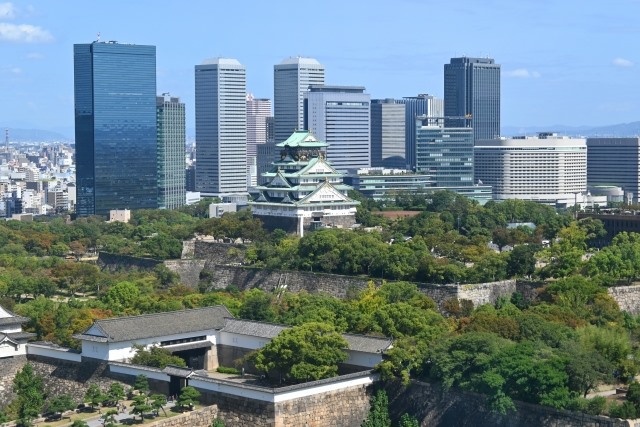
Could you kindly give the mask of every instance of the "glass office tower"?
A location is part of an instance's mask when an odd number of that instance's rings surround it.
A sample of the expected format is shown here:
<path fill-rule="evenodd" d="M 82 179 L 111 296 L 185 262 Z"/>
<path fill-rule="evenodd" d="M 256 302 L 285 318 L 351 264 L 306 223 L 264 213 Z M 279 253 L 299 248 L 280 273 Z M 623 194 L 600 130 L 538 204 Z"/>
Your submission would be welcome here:
<path fill-rule="evenodd" d="M 438 187 L 456 187 L 473 185 L 474 175 L 474 152 L 473 129 L 468 127 L 454 128 L 449 128 L 442 126 L 442 119 L 430 119 L 422 117 L 417 119 L 416 134 L 416 168 L 417 172 L 431 175 L 432 185 Z"/>
<path fill-rule="evenodd" d="M 462 57 L 460 58 L 451 58 L 450 63 L 444 65 L 444 109 L 447 127 L 464 127 L 465 119 L 471 119 L 472 126 L 474 131 L 474 140 L 494 139 L 500 137 L 500 65 L 490 58 L 478 58 Z"/>
<path fill-rule="evenodd" d="M 167 93 L 157 97 L 157 116 L 158 196 L 158 207 L 162 209 L 177 209 L 186 203 L 185 152 L 186 135 L 185 118 L 185 104 L 177 97 L 172 97 Z"/>
<path fill-rule="evenodd" d="M 76 211 L 79 216 L 95 215 L 108 216 L 111 209 L 144 209 L 157 208 L 156 107 L 156 46 L 121 44 L 112 41 L 74 45 L 74 77 L 77 204 Z"/>

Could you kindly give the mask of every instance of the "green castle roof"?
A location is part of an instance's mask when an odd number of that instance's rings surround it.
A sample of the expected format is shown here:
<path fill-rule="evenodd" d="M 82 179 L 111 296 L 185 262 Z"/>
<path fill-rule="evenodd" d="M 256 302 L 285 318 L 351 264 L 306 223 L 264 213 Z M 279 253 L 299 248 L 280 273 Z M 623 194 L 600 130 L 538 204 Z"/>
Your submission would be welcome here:
<path fill-rule="evenodd" d="M 277 144 L 276 147 L 283 147 L 287 146 L 291 147 L 310 148 L 321 148 L 326 147 L 329 145 L 324 142 L 317 139 L 311 132 L 307 131 L 295 131 L 288 139 L 283 142 Z"/>

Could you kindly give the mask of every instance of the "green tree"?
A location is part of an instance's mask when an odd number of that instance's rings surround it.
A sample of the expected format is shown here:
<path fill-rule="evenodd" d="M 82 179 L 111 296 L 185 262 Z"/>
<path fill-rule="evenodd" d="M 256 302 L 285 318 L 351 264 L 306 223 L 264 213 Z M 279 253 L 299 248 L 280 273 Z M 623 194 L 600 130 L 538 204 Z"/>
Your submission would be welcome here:
<path fill-rule="evenodd" d="M 360 425 L 363 427 L 391 427 L 391 420 L 389 414 L 389 406 L 387 394 L 384 390 L 380 389 L 376 393 L 375 395 L 371 397 L 370 410 L 367 419 Z"/>
<path fill-rule="evenodd" d="M 136 376 L 135 383 L 134 381 L 133 389 L 138 391 L 142 394 L 146 394 L 149 390 L 150 389 L 148 380 L 147 376 L 141 374 L 141 375 Z"/>
<path fill-rule="evenodd" d="M 71 396 L 67 394 L 63 394 L 55 397 L 49 402 L 48 407 L 48 411 L 52 412 L 56 414 L 60 414 L 66 411 L 74 409 L 76 405 Z"/>
<path fill-rule="evenodd" d="M 73 421 L 73 423 L 69 426 L 72 427 L 89 427 L 88 423 L 86 421 L 77 419 Z"/>
<path fill-rule="evenodd" d="M 16 393 L 18 402 L 18 411 L 19 424 L 23 426 L 27 426 L 31 425 L 33 419 L 38 416 L 43 405 L 45 397 L 42 377 L 36 374 L 33 369 L 32 365 L 26 364 L 21 370 L 16 373 L 13 382 L 13 391 Z"/>
<path fill-rule="evenodd" d="M 140 418 L 141 423 L 144 422 L 144 414 L 150 412 L 152 408 L 151 405 L 149 405 L 147 396 L 142 394 L 141 394 L 134 397 L 133 399 L 131 413 L 135 415 L 135 414 L 140 415 L 141 419 Z"/>
<path fill-rule="evenodd" d="M 186 367 L 186 362 L 181 357 L 173 355 L 170 351 L 164 348 L 156 346 L 152 346 L 146 349 L 141 345 L 133 345 L 136 352 L 131 361 L 131 363 L 141 365 L 160 368 L 163 369 L 168 365 L 173 365 L 181 367 Z"/>
<path fill-rule="evenodd" d="M 401 427 L 420 427 L 418 420 L 414 417 L 410 416 L 410 415 L 406 413 L 402 415 L 398 426 Z"/>
<path fill-rule="evenodd" d="M 114 402 L 117 403 L 125 398 L 126 394 L 125 393 L 124 386 L 120 383 L 116 382 L 112 382 L 107 393 L 109 399 Z"/>
<path fill-rule="evenodd" d="M 103 424 L 104 427 L 115 427 L 117 423 L 116 416 L 118 414 L 118 410 L 116 409 L 110 409 L 105 412 L 105 414 L 104 412 L 100 418 L 102 420 Z"/>
<path fill-rule="evenodd" d="M 200 392 L 192 386 L 186 386 L 182 388 L 182 389 L 176 403 L 178 407 L 184 410 L 188 408 L 191 408 L 197 403 L 200 396 Z"/>
<path fill-rule="evenodd" d="M 261 290 L 256 288 L 257 289 L 252 289 L 244 293 L 244 301 L 239 314 L 241 318 L 260 321 L 274 321 L 276 314 L 272 305 L 273 301 L 272 296 Z"/>
<path fill-rule="evenodd" d="M 84 397 L 85 401 L 88 401 L 91 407 L 92 411 L 93 411 L 95 407 L 100 405 L 104 401 L 106 397 L 98 385 L 94 383 L 89 385 Z"/>
<path fill-rule="evenodd" d="M 348 357 L 344 350 L 348 345 L 346 341 L 330 324 L 312 322 L 284 330 L 251 357 L 257 369 L 263 372 L 273 380 L 279 376 L 286 381 L 299 382 L 329 378 L 337 375 L 338 363 L 343 362 Z"/>
<path fill-rule="evenodd" d="M 165 395 L 161 394 L 152 394 L 150 397 L 150 404 L 152 408 L 155 412 L 157 416 L 159 415 L 159 411 L 161 408 L 166 418 L 167 415 L 165 410 L 164 407 L 167 403 L 167 398 Z"/>

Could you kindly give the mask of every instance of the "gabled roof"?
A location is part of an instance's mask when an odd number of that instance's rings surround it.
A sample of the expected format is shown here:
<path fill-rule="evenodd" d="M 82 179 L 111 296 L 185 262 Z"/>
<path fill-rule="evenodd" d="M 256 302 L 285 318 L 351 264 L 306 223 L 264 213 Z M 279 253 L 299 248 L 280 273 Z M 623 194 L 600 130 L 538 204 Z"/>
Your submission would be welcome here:
<path fill-rule="evenodd" d="M 226 307 L 219 305 L 204 308 L 116 318 L 98 320 L 82 334 L 75 335 L 74 337 L 81 340 L 107 342 L 133 341 L 142 339 L 159 338 L 170 335 L 181 334 L 224 328 L 224 318 L 232 316 Z"/>
<path fill-rule="evenodd" d="M 326 161 L 321 158 L 317 157 L 312 159 L 311 159 L 307 165 L 295 174 L 300 176 L 305 175 L 317 173 L 318 170 L 322 170 L 321 175 L 334 175 L 343 176 L 337 170 Z"/>
<path fill-rule="evenodd" d="M 317 139 L 311 132 L 307 131 L 294 131 L 294 133 L 286 140 L 280 143 L 276 144 L 276 146 L 281 148 L 286 146 L 293 147 L 316 148 L 328 147 L 328 144 L 324 142 Z"/>
<path fill-rule="evenodd" d="M 0 307 L 0 326 L 11 325 L 20 325 L 29 321 L 26 317 L 19 316 L 1 306 Z"/>
<path fill-rule="evenodd" d="M 290 328 L 290 326 L 278 324 L 231 318 L 225 319 L 225 325 L 221 332 L 231 333 L 269 339 L 276 337 L 282 331 Z M 348 350 L 370 353 L 381 353 L 388 349 L 392 344 L 392 339 L 385 337 L 376 337 L 353 334 L 342 334 L 348 344 Z"/>
<path fill-rule="evenodd" d="M 308 195 L 299 201 L 298 204 L 309 204 L 315 202 L 352 202 L 357 203 L 337 190 L 329 181 L 326 181 L 321 184 L 312 192 Z M 327 199 L 323 200 L 321 195 L 331 195 L 333 199 Z"/>
<path fill-rule="evenodd" d="M 288 181 L 283 175 L 282 171 L 278 170 L 276 173 L 275 177 L 267 184 L 267 187 L 271 188 L 276 187 L 282 187 L 287 188 L 291 187 L 290 183 Z"/>

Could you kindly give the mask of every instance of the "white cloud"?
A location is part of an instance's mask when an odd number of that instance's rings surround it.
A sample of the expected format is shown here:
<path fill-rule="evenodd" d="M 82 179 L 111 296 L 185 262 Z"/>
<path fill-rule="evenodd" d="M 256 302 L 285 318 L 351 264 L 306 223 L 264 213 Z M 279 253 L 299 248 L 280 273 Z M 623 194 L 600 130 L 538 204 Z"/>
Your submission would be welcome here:
<path fill-rule="evenodd" d="M 28 53 L 26 56 L 27 59 L 36 60 L 44 59 L 44 55 L 42 53 L 36 52 L 30 52 L 32 53 Z"/>
<path fill-rule="evenodd" d="M 612 61 L 613 65 L 620 67 L 631 67 L 635 64 L 633 62 L 627 59 L 622 58 L 618 57 L 619 58 L 616 58 Z"/>
<path fill-rule="evenodd" d="M 521 78 L 537 78 L 542 77 L 540 73 L 536 71 L 530 71 L 526 69 L 522 68 L 518 69 L 516 69 L 511 71 L 507 71 L 503 74 L 508 77 Z"/>
<path fill-rule="evenodd" d="M 15 18 L 16 14 L 16 10 L 12 3 L 0 3 L 0 19 L 4 20 L 7 19 L 11 19 Z"/>
<path fill-rule="evenodd" d="M 46 30 L 40 27 L 27 24 L 22 24 L 18 25 L 0 22 L 0 41 L 17 42 L 31 43 L 46 42 L 52 41 L 53 39 L 52 35 Z"/>
<path fill-rule="evenodd" d="M 22 73 L 22 69 L 21 69 L 18 67 L 14 67 L 10 69 L 10 72 L 17 75 Z"/>

